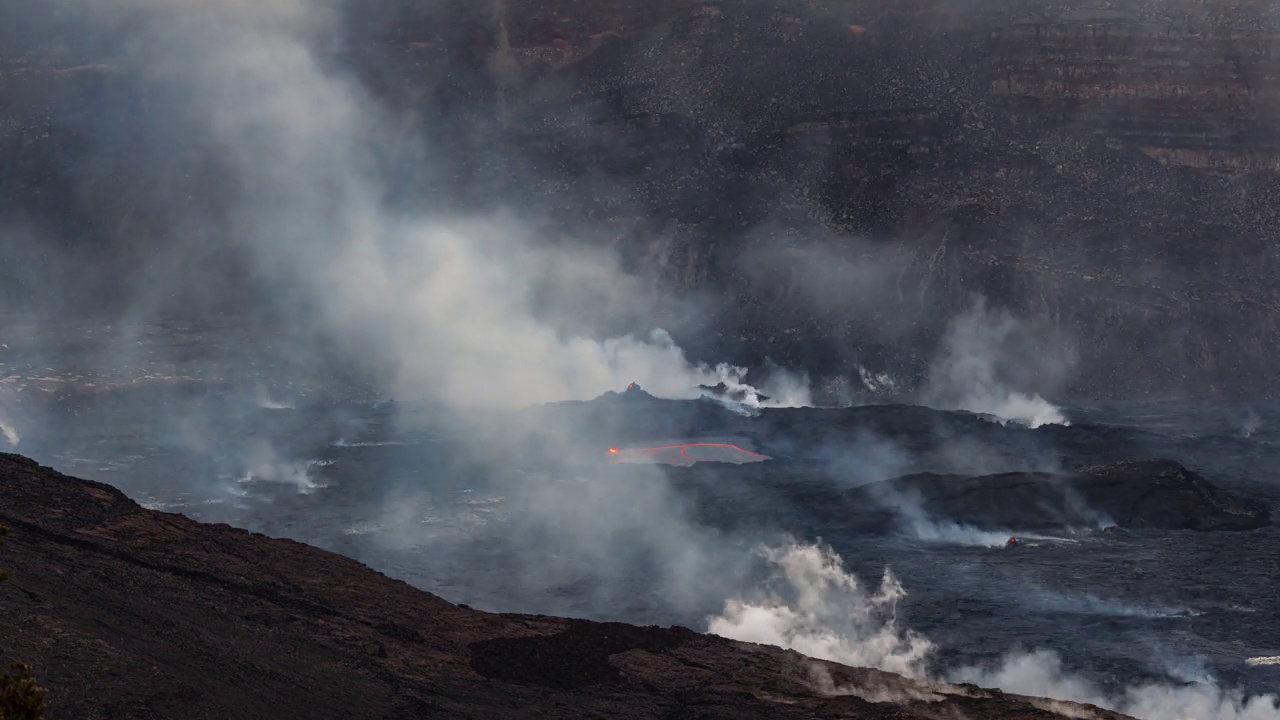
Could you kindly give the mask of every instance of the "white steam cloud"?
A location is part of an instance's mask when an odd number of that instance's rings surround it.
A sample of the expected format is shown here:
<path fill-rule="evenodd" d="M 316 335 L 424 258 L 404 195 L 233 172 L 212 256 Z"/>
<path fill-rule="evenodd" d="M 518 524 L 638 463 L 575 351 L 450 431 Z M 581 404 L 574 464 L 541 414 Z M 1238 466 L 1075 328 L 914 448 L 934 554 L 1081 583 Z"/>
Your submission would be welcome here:
<path fill-rule="evenodd" d="M 770 644 L 851 666 L 877 668 L 923 679 L 937 673 L 929 667 L 935 647 L 929 640 L 897 625 L 896 604 L 907 592 L 888 570 L 879 590 L 872 593 L 844 568 L 841 558 L 830 548 L 794 544 L 764 551 L 783 587 L 759 599 L 728 599 L 722 614 L 709 620 L 708 632 L 738 640 Z M 1095 705 L 1146 720 L 1280 720 L 1280 695 L 1246 696 L 1209 682 L 1182 685 L 1146 684 L 1129 688 L 1117 695 L 1105 693 L 1087 680 L 1065 670 L 1057 654 L 1042 651 L 1010 653 L 993 667 L 969 666 L 942 673 L 935 681 L 973 684 L 1028 696 Z"/>
<path fill-rule="evenodd" d="M 871 592 L 853 575 L 844 570 L 842 559 L 831 548 L 793 544 L 780 548 L 766 548 L 761 551 L 782 583 L 781 591 L 753 599 L 728 599 L 720 616 L 710 619 L 708 632 L 724 637 L 793 649 L 812 657 L 850 665 L 871 667 L 915 677 L 923 674 L 924 662 L 933 648 L 931 643 L 909 631 L 896 627 L 896 604 L 907 594 L 897 579 L 887 569 L 878 590 Z"/>
<path fill-rule="evenodd" d="M 1038 609 L 1074 614 L 1101 615 L 1116 617 L 1136 617 L 1155 618 L 1188 617 L 1198 616 L 1200 612 L 1188 608 L 1178 607 L 1146 607 L 1098 597 L 1091 594 L 1077 595 L 1065 595 L 1058 592 L 1036 589 L 1027 604 Z"/>
<path fill-rule="evenodd" d="M 657 329 L 601 340 L 561 331 L 532 311 L 539 288 L 560 288 L 587 317 L 594 302 L 633 285 L 612 254 L 564 238 L 544 238 L 513 217 L 446 217 L 392 207 L 385 163 L 404 150 L 402 132 L 358 82 L 317 50 L 334 39 L 337 4 L 313 0 L 203 2 L 199 0 L 118 0 L 92 3 L 63 2 L 72 13 L 84 13 L 87 26 L 133 32 L 127 72 L 156 81 L 173 93 L 194 143 L 215 149 L 234 177 L 226 216 L 213 223 L 197 214 L 189 224 L 226 235 L 249 252 L 257 278 L 276 286 L 288 308 L 306 308 L 305 321 L 351 360 L 385 381 L 396 397 L 431 398 L 462 409 L 518 407 L 551 400 L 588 398 L 635 381 L 656 395 L 696 397 L 698 385 L 745 378 L 690 361 L 667 333 Z M 922 676 L 933 645 L 897 624 L 896 607 L 907 591 L 888 571 L 876 591 L 864 587 L 831 549 L 794 545 L 764 552 L 780 580 L 777 591 L 758 598 L 730 598 L 708 629 L 722 636 L 789 647 L 819 658 Z M 689 590 L 688 604 L 696 604 L 698 582 L 718 571 L 712 543 L 671 512 L 674 504 L 661 484 L 640 483 L 625 489 L 586 482 L 551 486 L 522 484 L 526 496 L 507 499 L 529 509 L 527 537 L 585 551 L 577 558 L 588 572 L 608 571 L 617 555 L 641 547 L 661 557 L 670 586 Z M 1006 313 L 990 313 L 981 305 L 952 324 L 931 376 L 931 402 L 1036 425 L 1066 422 L 1060 411 L 1028 388 L 1050 388 L 1069 363 L 1014 347 L 1021 325 Z M 1217 690 L 1167 688 L 1111 700 L 1066 675 L 1042 655 L 971 675 L 1019 690 L 1109 702 L 1150 720 L 1183 717 L 1194 707 L 1203 719 L 1270 720 L 1279 716 L 1274 697 L 1245 699 Z M 250 449 L 245 477 L 313 487 L 307 464 L 282 458 L 266 444 Z M 806 382 L 778 375 L 777 403 L 808 404 Z M 527 566 L 529 574 L 570 574 L 562 559 L 547 557 L 545 566 Z M 19 439 L 11 426 L 2 430 L 10 445 Z"/>
<path fill-rule="evenodd" d="M 923 517 L 904 518 L 904 526 L 913 537 L 926 542 L 982 547 L 1000 547 L 1005 545 L 1013 533 L 998 531 L 989 531 L 948 521 L 932 521 Z"/>
<path fill-rule="evenodd" d="M 9 446 L 15 447 L 20 443 L 21 438 L 15 426 L 10 422 L 0 416 L 0 435 L 2 435 Z"/>
<path fill-rule="evenodd" d="M 21 441 L 21 437 L 14 422 L 10 413 L 6 410 L 4 401 L 7 390 L 0 388 L 0 435 L 10 448 L 17 447 Z"/>
<path fill-rule="evenodd" d="M 1071 541 L 1039 534 L 1017 533 L 1002 529 L 984 529 L 931 516 L 925 509 L 923 500 L 918 493 L 889 486 L 876 486 L 873 496 L 878 503 L 896 512 L 900 530 L 909 537 L 925 542 L 980 547 L 1002 547 L 1015 535 L 1021 540 Z M 866 433 L 856 436 L 854 442 L 847 449 L 847 459 L 837 454 L 843 461 L 839 469 L 852 485 L 862 485 L 905 475 L 912 469 L 910 454 L 892 442 Z M 980 448 L 962 448 L 967 461 L 972 462 L 980 453 Z"/>
<path fill-rule="evenodd" d="M 1119 695 L 1106 694 L 1091 683 L 1064 670 L 1060 659 L 1054 652 L 1042 651 L 1009 654 L 995 667 L 968 667 L 951 673 L 949 679 L 955 682 L 966 682 L 988 687 L 997 687 L 1007 692 L 1091 704 L 1145 720 L 1275 720 L 1280 717 L 1280 696 L 1268 695 L 1245 697 L 1210 683 L 1194 683 L 1182 686 L 1148 684 L 1129 688 Z"/>
<path fill-rule="evenodd" d="M 318 486 L 310 471 L 319 463 L 315 461 L 285 459 L 269 442 L 260 440 L 250 444 L 243 459 L 244 469 L 237 481 L 241 483 L 265 482 L 292 485 L 305 494 L 313 492 Z"/>
<path fill-rule="evenodd" d="M 1006 422 L 1018 422 L 1034 428 L 1050 424 L 1070 424 L 1059 408 L 1043 398 L 1034 388 L 1056 389 L 1074 363 L 1074 355 L 1064 349 L 1060 340 L 1054 337 L 1042 338 L 1030 326 L 1007 311 L 989 309 L 982 299 L 953 320 L 942 337 L 938 356 L 931 366 L 924 400 L 926 404 L 943 409 L 957 409 L 992 416 Z"/>
<path fill-rule="evenodd" d="M 900 525 L 909 536 L 927 542 L 985 547 L 1002 547 L 1008 540 L 1012 533 L 1001 530 L 985 530 L 951 521 L 932 518 L 924 509 L 922 500 L 917 494 L 885 490 L 879 493 L 877 499 L 886 506 L 891 507 L 898 513 Z"/>
<path fill-rule="evenodd" d="M 721 363 L 714 368 L 716 378 L 714 383 L 703 382 L 698 384 L 712 386 L 723 385 L 724 396 L 706 395 L 721 401 L 732 409 L 744 411 L 749 414 L 764 408 L 784 408 L 811 407 L 813 403 L 810 381 L 806 372 L 796 373 L 775 369 L 758 388 L 744 381 L 748 372 L 743 368 Z M 705 375 L 707 369 L 699 366 L 698 375 Z"/>
<path fill-rule="evenodd" d="M 1241 432 L 1242 436 L 1246 438 L 1250 438 L 1261 429 L 1263 423 L 1261 417 L 1254 411 L 1250 411 L 1244 420 L 1242 425 Z"/>
<path fill-rule="evenodd" d="M 189 104 L 191 125 L 228 165 L 240 191 L 231 208 L 231 235 L 248 249 L 261 276 L 312 313 L 307 319 L 351 360 L 383 379 L 395 397 L 435 399 L 459 408 L 513 408 L 546 401 L 589 398 L 636 381 L 653 394 L 670 397 L 697 397 L 696 385 L 721 382 L 724 373 L 690 361 L 662 329 L 601 340 L 562 332 L 533 313 L 535 293 L 550 286 L 574 299 L 574 310 L 589 318 L 595 306 L 616 306 L 616 295 L 635 285 L 611 254 L 568 238 L 541 237 L 516 217 L 450 217 L 391 206 L 385 198 L 394 194 L 387 165 L 411 143 L 360 83 L 318 53 L 337 23 L 325 2 L 301 0 L 214 4 L 185 0 L 134 0 L 122 4 L 148 17 L 150 31 L 132 60 L 149 72 L 159 72 Z M 807 390 L 788 384 L 783 390 L 787 402 L 807 402 Z"/>
<path fill-rule="evenodd" d="M 1070 543 L 1076 540 L 1036 533 L 1014 532 L 1006 529 L 986 530 L 971 525 L 933 518 L 925 511 L 919 497 L 908 493 L 881 493 L 878 500 L 896 511 L 903 530 L 911 537 L 926 542 L 978 547 L 1004 547 L 1013 536 L 1019 541 L 1043 541 L 1060 543 L 1065 542 Z"/>
<path fill-rule="evenodd" d="M 261 384 L 257 384 L 255 394 L 255 400 L 258 407 L 265 410 L 289 410 L 296 409 L 294 404 L 287 401 L 278 400 L 273 397 L 266 387 Z"/>
<path fill-rule="evenodd" d="M 264 293 L 263 317 L 285 319 L 283 356 L 304 368 L 337 366 L 400 401 L 423 399 L 451 406 L 462 454 L 497 498 L 491 514 L 510 514 L 499 538 L 446 500 L 450 468 L 399 465 L 363 479 L 387 511 L 355 528 L 383 551 L 431 546 L 443 567 L 463 567 L 474 589 L 493 581 L 495 602 L 544 603 L 538 610 L 580 614 L 594 608 L 644 607 L 643 594 L 659 595 L 662 608 L 700 608 L 723 597 L 742 554 L 723 558 L 721 540 L 689 519 L 658 469 L 638 483 L 600 477 L 600 464 L 524 474 L 518 452 L 495 456 L 494 447 L 515 447 L 523 430 L 540 433 L 538 451 L 552 458 L 568 458 L 577 450 L 571 427 L 518 428 L 514 440 L 489 424 L 487 412 L 564 399 L 588 399 L 634 382 L 659 397 L 698 398 L 703 384 L 749 389 L 760 407 L 809 404 L 808 378 L 772 369 L 756 393 L 741 368 L 692 362 L 663 329 L 620 324 L 614 309 L 646 306 L 645 282 L 629 274 L 611 250 L 586 244 L 570 228 L 560 237 L 538 230 L 528 207 L 481 215 L 431 210 L 397 180 L 406 157 L 429 167 L 433 155 L 331 50 L 343 48 L 339 0 L 275 0 L 210 3 L 197 0 L 56 1 L 93 36 L 120 40 L 111 59 L 137 94 L 155 100 L 156 116 L 136 119 L 181 135 L 183 148 L 216 167 L 209 198 L 176 198 L 167 211 L 186 214 L 178 225 L 207 245 L 229 246 Z M 316 464 L 276 437 L 229 442 L 214 416 L 223 411 L 161 408 L 180 447 L 225 457 L 225 492 L 318 491 Z M 159 274 L 129 312 L 146 317 L 175 284 L 211 282 L 198 275 Z M 251 384 L 239 388 L 261 409 L 279 409 L 300 398 L 270 395 L 253 375 L 234 366 L 229 382 L 249 375 Z M 489 542 L 505 550 L 500 574 L 468 566 Z M 578 603 L 563 587 L 588 587 L 600 595 Z M 651 588 L 635 588 L 636 576 L 655 578 Z M 396 408 L 397 422 L 415 422 L 409 411 Z M 487 443 L 483 432 L 499 435 L 510 444 Z M 619 328 L 601 335 L 584 328 L 602 327 Z M 259 413 L 283 422 L 289 413 Z"/>

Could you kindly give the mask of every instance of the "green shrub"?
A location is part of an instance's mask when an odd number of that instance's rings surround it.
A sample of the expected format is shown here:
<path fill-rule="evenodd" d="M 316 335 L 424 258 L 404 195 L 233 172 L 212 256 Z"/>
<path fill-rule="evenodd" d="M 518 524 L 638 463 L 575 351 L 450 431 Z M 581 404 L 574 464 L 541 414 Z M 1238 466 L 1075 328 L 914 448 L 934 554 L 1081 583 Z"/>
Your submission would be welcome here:
<path fill-rule="evenodd" d="M 45 690 L 39 686 L 27 664 L 14 662 L 10 668 L 14 674 L 0 675 L 0 720 L 44 720 L 44 700 Z M 0 524 L 0 538 L 8 534 L 8 528 Z M 0 582 L 7 576 L 0 570 Z"/>
<path fill-rule="evenodd" d="M 5 674 L 0 676 L 0 720 L 44 720 L 44 689 L 40 687 L 26 664 L 15 662 L 11 666 L 14 675 Z"/>

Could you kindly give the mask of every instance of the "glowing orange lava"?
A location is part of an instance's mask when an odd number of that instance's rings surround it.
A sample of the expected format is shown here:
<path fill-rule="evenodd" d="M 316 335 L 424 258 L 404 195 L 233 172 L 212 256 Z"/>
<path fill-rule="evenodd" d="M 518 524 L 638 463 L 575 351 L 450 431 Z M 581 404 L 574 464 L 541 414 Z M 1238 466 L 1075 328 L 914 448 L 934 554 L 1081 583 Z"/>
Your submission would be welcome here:
<path fill-rule="evenodd" d="M 736 445 L 728 443 L 686 443 L 673 445 L 643 448 L 628 448 L 626 453 L 628 457 L 654 457 L 669 451 L 679 451 L 679 455 L 691 464 L 698 461 L 686 453 L 691 448 L 723 448 L 733 450 L 759 460 L 771 459 L 768 456 L 748 450 Z M 622 451 L 619 447 L 614 447 L 607 450 L 608 456 L 618 456 Z M 614 464 L 624 462 L 625 458 L 621 457 L 611 457 L 609 463 Z"/>

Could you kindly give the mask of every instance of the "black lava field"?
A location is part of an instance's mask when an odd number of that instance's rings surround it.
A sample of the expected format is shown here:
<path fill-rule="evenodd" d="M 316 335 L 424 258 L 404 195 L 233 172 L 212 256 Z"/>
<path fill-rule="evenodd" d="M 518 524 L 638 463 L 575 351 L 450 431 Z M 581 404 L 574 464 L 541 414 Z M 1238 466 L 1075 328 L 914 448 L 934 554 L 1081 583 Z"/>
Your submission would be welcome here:
<path fill-rule="evenodd" d="M 1052 650 L 1071 669 L 1104 686 L 1142 678 L 1195 680 L 1203 676 L 1254 694 L 1274 689 L 1276 667 L 1260 659 L 1280 655 L 1280 607 L 1272 594 L 1280 575 L 1280 533 L 1271 516 L 1280 503 L 1280 414 L 1263 408 L 1188 409 L 1176 406 L 1064 408 L 1070 424 L 1031 428 L 983 416 L 903 405 L 757 410 L 711 400 L 665 401 L 635 389 L 584 402 L 536 406 L 517 413 L 461 420 L 425 405 L 355 400 L 316 403 L 223 397 L 174 386 L 148 387 L 66 395 L 26 415 L 62 429 L 55 443 L 32 437 L 19 449 L 68 473 L 114 483 L 146 506 L 305 541 L 342 553 L 452 600 L 479 608 L 682 625 L 704 631 L 726 602 L 770 581 L 757 549 L 791 543 L 823 543 L 840 555 L 847 569 L 871 587 L 888 567 L 906 589 L 895 622 L 932 640 L 943 663 L 992 662 L 1014 648 Z"/>

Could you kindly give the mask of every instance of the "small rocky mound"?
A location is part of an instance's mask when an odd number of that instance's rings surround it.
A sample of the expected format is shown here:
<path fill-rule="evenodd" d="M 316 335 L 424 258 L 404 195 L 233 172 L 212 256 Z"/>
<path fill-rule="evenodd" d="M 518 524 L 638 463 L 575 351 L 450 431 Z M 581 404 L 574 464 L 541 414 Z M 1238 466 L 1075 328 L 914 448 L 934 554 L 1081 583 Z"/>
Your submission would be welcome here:
<path fill-rule="evenodd" d="M 917 681 L 873 670 L 842 667 L 776 648 L 742 643 L 678 628 L 646 628 L 535 616 L 490 614 L 455 605 L 375 572 L 353 560 L 305 545 L 141 508 L 111 486 L 67 477 L 19 456 L 0 454 L 0 522 L 13 528 L 0 560 L 11 579 L 0 586 L 0 660 L 27 660 L 47 688 L 52 718 L 313 718 L 318 717 L 405 718 L 767 718 L 926 719 L 984 717 L 1024 720 L 1066 717 L 1038 709 L 1035 701 L 976 688 Z"/>
<path fill-rule="evenodd" d="M 646 391 L 637 383 L 631 382 L 621 393 L 610 390 L 604 393 L 595 400 L 595 402 L 606 401 L 615 401 L 640 402 L 658 400 L 657 398 Z"/>
<path fill-rule="evenodd" d="M 1221 530 L 1247 530 L 1270 525 L 1270 512 L 1264 504 L 1235 496 L 1175 462 L 1166 460 L 1143 460 L 1080 468 L 1063 474 L 1014 472 L 972 477 L 954 475 L 916 474 L 869 486 L 863 491 L 890 507 L 905 504 L 922 508 L 930 516 L 989 529 L 1035 530 L 1114 525 L 1125 528 L 1210 531 Z"/>

